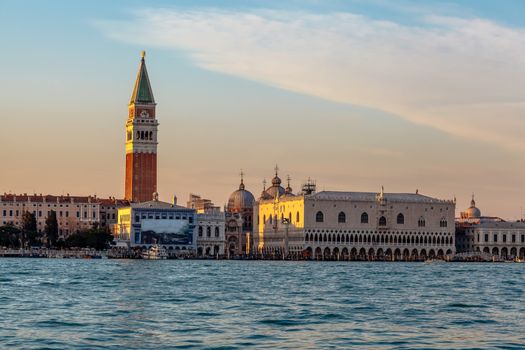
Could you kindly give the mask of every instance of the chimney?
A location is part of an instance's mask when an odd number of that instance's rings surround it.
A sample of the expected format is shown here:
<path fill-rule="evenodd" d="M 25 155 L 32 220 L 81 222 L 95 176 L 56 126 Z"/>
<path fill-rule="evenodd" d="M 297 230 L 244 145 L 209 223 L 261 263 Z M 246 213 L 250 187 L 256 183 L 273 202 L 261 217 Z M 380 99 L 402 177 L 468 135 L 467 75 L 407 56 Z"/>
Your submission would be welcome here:
<path fill-rule="evenodd" d="M 173 205 L 177 205 L 177 197 L 175 194 L 173 197 Z"/>

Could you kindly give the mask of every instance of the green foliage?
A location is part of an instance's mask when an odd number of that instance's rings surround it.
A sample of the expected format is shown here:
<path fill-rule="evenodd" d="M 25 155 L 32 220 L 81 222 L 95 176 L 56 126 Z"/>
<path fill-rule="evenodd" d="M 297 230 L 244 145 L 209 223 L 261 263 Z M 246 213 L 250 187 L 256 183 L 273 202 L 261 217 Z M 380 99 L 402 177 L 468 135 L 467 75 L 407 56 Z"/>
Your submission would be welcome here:
<path fill-rule="evenodd" d="M 113 236 L 107 231 L 103 229 L 93 228 L 93 229 L 81 231 L 71 235 L 65 240 L 64 245 L 71 248 L 93 248 L 97 250 L 102 250 L 108 248 L 110 244 L 113 240 Z"/>
<path fill-rule="evenodd" d="M 22 218 L 22 228 L 21 232 L 22 236 L 22 244 L 24 247 L 31 246 L 40 245 L 42 236 L 37 229 L 37 223 L 35 215 L 28 211 L 24 211 Z"/>
<path fill-rule="evenodd" d="M 28 211 L 23 212 L 22 221 L 22 230 L 26 231 L 27 232 L 36 232 L 37 230 L 37 223 L 36 218 L 34 214 Z"/>
<path fill-rule="evenodd" d="M 12 225 L 0 226 L 0 246 L 10 248 L 14 248 L 16 249 L 21 247 L 22 239 L 22 234 L 20 230 Z"/>
<path fill-rule="evenodd" d="M 54 247 L 56 244 L 58 237 L 58 223 L 55 210 L 54 212 L 52 209 L 49 213 L 48 217 L 46 218 L 45 227 L 45 235 L 46 233 L 48 247 Z"/>

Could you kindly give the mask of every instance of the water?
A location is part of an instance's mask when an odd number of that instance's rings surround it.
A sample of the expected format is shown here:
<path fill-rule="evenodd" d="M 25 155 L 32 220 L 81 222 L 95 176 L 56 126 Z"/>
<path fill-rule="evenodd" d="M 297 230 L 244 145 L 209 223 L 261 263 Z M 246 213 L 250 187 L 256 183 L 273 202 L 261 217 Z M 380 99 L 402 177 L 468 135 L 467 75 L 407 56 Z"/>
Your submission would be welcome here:
<path fill-rule="evenodd" d="M 223 349 L 266 348 L 289 348 L 436 349 L 466 348 L 525 349 L 525 264 L 458 264 L 296 262 L 229 261 L 152 261 L 41 259 L 0 259 L 0 348 L 97 349 L 219 348 Z"/>

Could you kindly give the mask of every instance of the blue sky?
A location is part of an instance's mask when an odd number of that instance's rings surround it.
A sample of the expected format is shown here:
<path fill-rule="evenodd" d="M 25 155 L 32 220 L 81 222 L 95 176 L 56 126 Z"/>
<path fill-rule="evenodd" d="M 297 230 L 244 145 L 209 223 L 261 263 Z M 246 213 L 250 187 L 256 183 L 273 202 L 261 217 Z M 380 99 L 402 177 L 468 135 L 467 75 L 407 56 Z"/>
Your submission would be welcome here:
<path fill-rule="evenodd" d="M 141 49 L 147 50 L 147 63 L 159 111 L 159 188 L 163 199 L 169 199 L 173 193 L 185 200 L 189 192 L 197 192 L 221 205 L 237 185 L 240 168 L 245 169 L 247 186 L 258 196 L 263 178 L 271 177 L 274 164 L 279 163 L 283 175 L 290 174 L 295 188 L 308 176 L 318 179 L 321 189 L 376 191 L 383 184 L 387 191 L 420 192 L 447 199 L 457 196 L 459 209 L 467 206 L 471 192 L 475 192 L 482 210 L 494 215 L 513 218 L 519 217 L 525 192 L 522 188 L 525 145 L 521 141 L 525 100 L 524 41 L 525 1 L 467 1 L 449 2 L 427 1 L 147 1 L 5 1 L 0 2 L 1 86 L 2 120 L 6 129 L 0 151 L 1 160 L 12 165 L 0 175 L 0 191 L 123 195 L 125 108 L 131 92 Z"/>

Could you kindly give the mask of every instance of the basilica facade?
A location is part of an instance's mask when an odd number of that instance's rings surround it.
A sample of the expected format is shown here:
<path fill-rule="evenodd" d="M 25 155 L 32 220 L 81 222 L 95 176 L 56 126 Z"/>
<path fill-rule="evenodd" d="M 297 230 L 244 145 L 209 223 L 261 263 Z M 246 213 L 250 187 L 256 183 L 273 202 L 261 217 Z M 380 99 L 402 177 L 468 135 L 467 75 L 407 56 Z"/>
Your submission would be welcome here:
<path fill-rule="evenodd" d="M 308 182 L 303 186 L 301 194 L 293 194 L 291 187 L 283 188 L 277 170 L 271 187 L 265 189 L 254 205 L 254 244 L 257 254 L 263 257 L 298 257 L 322 260 L 401 260 L 410 261 L 455 254 L 455 200 L 443 200 L 430 197 L 417 193 L 385 193 L 382 188 L 379 193 L 365 192 L 349 192 L 329 191 L 315 192 L 315 184 Z"/>

